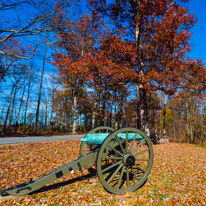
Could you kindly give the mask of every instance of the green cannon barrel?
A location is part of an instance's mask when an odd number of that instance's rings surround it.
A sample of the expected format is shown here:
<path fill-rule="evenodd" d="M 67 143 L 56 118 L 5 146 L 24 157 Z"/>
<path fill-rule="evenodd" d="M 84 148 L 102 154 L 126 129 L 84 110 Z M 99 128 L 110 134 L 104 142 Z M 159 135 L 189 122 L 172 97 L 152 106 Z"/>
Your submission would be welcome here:
<path fill-rule="evenodd" d="M 87 145 L 99 145 L 103 143 L 103 142 L 110 133 L 102 133 L 98 134 L 88 134 L 84 137 L 86 138 L 81 139 L 81 142 L 86 142 Z M 136 139 L 142 139 L 144 138 L 140 135 L 139 134 L 137 135 L 134 133 L 128 133 L 128 141 L 132 141 L 134 137 Z M 126 140 L 126 133 L 119 133 L 118 136 L 120 138 Z M 136 135 L 136 138 L 135 137 Z"/>

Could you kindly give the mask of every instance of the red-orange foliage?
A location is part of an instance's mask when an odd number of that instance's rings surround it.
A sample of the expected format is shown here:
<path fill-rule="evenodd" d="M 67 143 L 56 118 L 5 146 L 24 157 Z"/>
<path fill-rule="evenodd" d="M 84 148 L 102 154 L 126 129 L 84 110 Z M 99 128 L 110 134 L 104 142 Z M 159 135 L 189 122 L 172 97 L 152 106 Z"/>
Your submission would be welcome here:
<path fill-rule="evenodd" d="M 64 27 L 59 28 L 59 32 L 56 37 L 57 39 L 56 43 L 54 44 L 57 48 L 55 53 L 52 54 L 54 60 L 53 64 L 58 67 L 61 76 L 64 80 L 64 82 L 73 86 L 75 85 L 78 87 L 79 84 L 81 87 L 88 78 L 88 69 L 86 65 L 88 64 L 87 60 L 87 55 L 93 48 L 95 41 L 95 35 L 93 35 L 94 29 L 92 24 L 92 20 L 91 16 L 86 15 L 82 17 L 77 22 L 73 22 L 66 20 L 65 21 L 61 15 L 59 19 L 56 19 L 57 22 L 64 21 L 63 23 Z"/>
<path fill-rule="evenodd" d="M 115 43 L 116 51 L 126 51 L 120 55 L 125 55 L 123 60 L 127 58 L 129 53 L 134 56 L 132 60 L 130 57 L 125 65 L 125 69 L 122 68 L 122 59 L 116 58 L 115 63 L 120 65 L 119 73 L 125 78 L 128 78 L 128 80 L 142 85 L 145 90 L 149 91 L 158 90 L 162 90 L 167 93 L 174 93 L 176 89 L 184 86 L 187 74 L 190 74 L 195 67 L 200 71 L 204 70 L 202 63 L 195 65 L 195 61 L 187 59 L 187 54 L 190 50 L 189 40 L 191 35 L 190 30 L 196 20 L 192 14 L 189 14 L 187 8 L 182 7 L 183 0 L 176 1 L 172 0 L 148 1 L 131 1 L 123 0 L 113 1 L 110 3 L 100 0 L 89 0 L 90 6 L 103 18 L 106 16 L 110 18 L 116 26 L 113 30 L 120 33 L 123 29 L 123 38 L 131 40 L 129 44 L 134 44 L 132 51 L 128 48 L 125 48 Z M 112 56 L 113 58 L 116 54 L 112 45 L 109 46 L 107 51 L 109 56 L 111 50 Z"/>

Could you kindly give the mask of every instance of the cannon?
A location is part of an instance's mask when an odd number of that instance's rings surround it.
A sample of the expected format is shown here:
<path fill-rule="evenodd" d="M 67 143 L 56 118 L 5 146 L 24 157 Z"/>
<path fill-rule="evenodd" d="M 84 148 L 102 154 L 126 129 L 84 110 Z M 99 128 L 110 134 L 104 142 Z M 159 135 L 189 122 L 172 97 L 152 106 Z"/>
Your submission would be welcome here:
<path fill-rule="evenodd" d="M 125 128 L 114 130 L 113 128 L 104 126 L 105 127 L 99 127 L 92 130 L 81 139 L 80 150 L 80 157 L 77 159 L 35 180 L 30 180 L 30 182 L 21 184 L 11 188 L 9 188 L 0 192 L 1 195 L 8 195 L 19 196 L 29 194 L 58 179 L 77 170 L 82 172 L 82 167 L 86 167 L 90 173 L 95 171 L 101 184 L 109 193 L 118 194 L 123 194 L 128 191 L 134 191 L 143 186 L 147 180 L 153 164 L 153 150 L 151 140 L 141 131 L 135 128 Z"/>

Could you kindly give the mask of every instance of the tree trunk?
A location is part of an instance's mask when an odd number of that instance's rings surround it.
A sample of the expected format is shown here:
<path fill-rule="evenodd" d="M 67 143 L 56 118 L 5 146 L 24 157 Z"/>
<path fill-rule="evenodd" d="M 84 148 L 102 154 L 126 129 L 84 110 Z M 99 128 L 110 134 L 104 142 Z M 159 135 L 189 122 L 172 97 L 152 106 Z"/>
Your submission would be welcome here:
<path fill-rule="evenodd" d="M 81 112 L 79 115 L 79 130 L 82 131 L 82 125 Z"/>
<path fill-rule="evenodd" d="M 24 85 L 23 91 L 20 103 L 18 113 L 16 119 L 16 124 L 18 124 L 20 114 L 21 108 L 23 101 L 23 99 L 25 91 L 26 85 Z M 18 132 L 19 132 L 19 131 L 18 130 Z"/>
<path fill-rule="evenodd" d="M 18 112 L 16 120 L 16 124 L 19 124 L 18 131 L 19 134 L 20 132 L 20 124 L 19 119 L 21 108 L 23 101 L 23 99 L 25 91 L 26 85 L 24 85 L 24 87 L 21 99 Z"/>
<path fill-rule="evenodd" d="M 97 95 L 95 91 L 94 103 L 93 108 L 92 121 L 92 128 L 91 126 L 92 129 L 95 128 L 96 119 L 96 115 L 97 105 L 98 104 L 97 101 Z"/>
<path fill-rule="evenodd" d="M 139 89 L 140 101 L 140 118 L 139 116 L 140 120 L 141 124 L 140 123 L 141 127 L 141 129 L 149 138 L 150 136 L 149 123 L 148 116 L 147 99 L 147 91 L 144 89 L 140 87 Z"/>
<path fill-rule="evenodd" d="M 47 121 L 48 117 L 48 102 L 45 96 L 45 119 L 44 117 L 45 126 L 48 134 L 48 125 Z"/>
<path fill-rule="evenodd" d="M 118 129 L 118 120 L 117 107 L 117 99 L 116 90 L 115 92 L 115 105 L 114 109 L 115 107 L 114 113 L 115 117 L 114 115 L 114 126 L 115 130 Z"/>
<path fill-rule="evenodd" d="M 9 118 L 9 128 L 12 122 L 13 116 L 14 106 L 16 95 L 17 91 L 18 93 L 18 89 L 19 88 L 15 87 L 13 98 L 11 110 Z"/>
<path fill-rule="evenodd" d="M 123 110 L 124 100 L 124 96 L 122 95 L 120 96 L 119 107 L 119 128 L 122 128 L 123 126 L 124 119 Z"/>
<path fill-rule="evenodd" d="M 140 84 L 138 85 L 139 89 L 139 95 L 140 101 L 138 102 L 139 106 L 139 112 L 138 109 L 137 109 L 139 117 L 139 120 L 137 118 L 137 128 L 138 127 L 140 126 L 140 128 L 144 133 L 145 131 L 146 135 L 150 137 L 149 122 L 148 118 L 147 103 L 147 91 L 144 89 L 142 84 Z M 140 14 L 139 15 L 139 10 L 135 8 L 139 8 L 141 1 L 130 1 L 130 2 L 132 9 L 133 20 L 135 25 L 135 34 L 136 46 L 138 49 L 138 55 L 141 57 L 143 55 L 141 38 L 140 31 L 140 25 L 136 24 L 136 20 Z M 144 63 L 143 59 L 140 58 L 138 61 L 139 61 L 139 71 L 141 76 L 145 75 L 144 74 Z M 140 120 L 140 125 L 139 125 L 138 121 Z"/>
<path fill-rule="evenodd" d="M 186 114 L 186 128 L 187 134 L 189 137 L 190 133 L 190 119 L 191 121 L 190 117 L 189 102 L 190 101 L 186 100 L 185 105 L 186 109 L 185 107 L 186 111 L 185 110 Z"/>
<path fill-rule="evenodd" d="M 125 96 L 123 102 L 124 102 L 123 107 L 123 119 L 122 117 L 123 124 L 122 122 L 123 126 L 123 127 L 127 127 L 126 114 L 126 109 L 127 99 Z"/>
<path fill-rule="evenodd" d="M 34 129 L 34 133 L 37 133 L 38 131 L 38 126 L 39 116 L 39 112 L 41 97 L 42 88 L 43 80 L 44 72 L 46 57 L 47 43 L 48 39 L 48 35 L 47 33 L 46 39 L 44 52 L 43 63 L 42 71 L 41 76 L 40 84 L 39 93 L 37 107 L 36 113 L 36 117 Z"/>
<path fill-rule="evenodd" d="M 96 117 L 96 111 L 97 105 L 97 101 L 95 100 L 93 108 L 92 121 L 92 129 L 95 128 L 95 125 L 96 121 L 95 123 Z"/>
<path fill-rule="evenodd" d="M 4 109 L 6 108 L 2 107 L 1 116 L 0 120 L 0 124 L 3 125 L 3 121 Z"/>
<path fill-rule="evenodd" d="M 141 129 L 141 128 L 140 124 L 141 126 L 140 121 L 140 98 L 139 94 L 140 96 L 139 90 L 139 86 L 137 85 L 135 85 L 137 97 L 137 106 L 136 111 L 137 115 L 137 119 L 136 122 L 137 120 L 136 125 L 137 129 Z"/>
<path fill-rule="evenodd" d="M 54 86 L 52 89 L 51 102 L 51 112 L 49 122 L 49 124 L 53 125 L 52 126 L 52 131 L 53 129 L 54 124 L 53 126 L 54 123 L 53 122 L 53 118 L 54 106 L 53 107 L 54 101 Z"/>
<path fill-rule="evenodd" d="M 102 105 L 101 115 L 102 117 L 101 122 L 101 126 L 105 126 L 105 103 L 106 105 L 105 100 L 103 100 Z"/>
<path fill-rule="evenodd" d="M 73 101 L 73 119 L 72 130 L 72 134 L 76 134 L 77 120 L 77 97 L 75 93 L 74 92 Z"/>
<path fill-rule="evenodd" d="M 112 123 L 113 111 L 113 102 L 111 100 L 110 110 L 111 108 L 109 121 L 109 126 L 112 127 Z"/>
<path fill-rule="evenodd" d="M 2 70 L 1 69 L 0 78 L 0 83 L 4 78 L 4 77 L 9 69 L 13 64 L 15 61 L 16 60 L 12 60 L 10 64 L 5 68 Z"/>
<path fill-rule="evenodd" d="M 202 111 L 201 116 L 201 121 L 200 119 L 201 123 L 200 121 L 201 126 L 200 137 L 200 144 L 203 144 L 204 142 L 204 133 L 203 135 L 204 129 L 204 114 Z"/>
<path fill-rule="evenodd" d="M 167 96 L 168 95 L 164 94 L 164 103 L 163 116 L 163 138 L 166 138 L 166 110 Z"/>
<path fill-rule="evenodd" d="M 27 117 L 28 101 L 29 102 L 30 93 L 31 79 L 31 75 L 30 77 L 28 85 L 28 88 L 27 97 L 25 109 L 24 120 L 24 125 L 28 124 L 27 123 L 26 119 Z"/>
<path fill-rule="evenodd" d="M 12 96 L 14 89 L 16 85 L 14 84 L 11 91 L 9 99 L 8 107 L 5 120 L 3 131 L 4 135 L 6 132 L 6 127 L 8 119 L 8 117 L 10 112 L 10 108 Z"/>
<path fill-rule="evenodd" d="M 173 130 L 174 142 L 178 141 L 176 139 L 175 126 L 175 121 L 173 119 Z"/>
<path fill-rule="evenodd" d="M 151 111 L 151 129 L 152 127 L 151 131 L 151 135 L 156 136 L 157 136 L 155 125 L 155 109 L 154 107 Z M 152 101 L 152 105 L 154 105 L 154 101 L 152 93 L 150 94 L 150 98 Z"/>

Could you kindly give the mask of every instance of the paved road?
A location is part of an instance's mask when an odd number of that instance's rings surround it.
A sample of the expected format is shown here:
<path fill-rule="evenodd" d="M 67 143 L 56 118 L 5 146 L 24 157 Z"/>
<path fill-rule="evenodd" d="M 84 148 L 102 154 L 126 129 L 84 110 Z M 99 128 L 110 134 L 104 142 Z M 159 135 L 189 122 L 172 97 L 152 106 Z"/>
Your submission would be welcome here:
<path fill-rule="evenodd" d="M 78 139 L 83 138 L 84 135 L 65 135 L 61 136 L 42 136 L 26 137 L 0 137 L 0 144 L 7 144 L 22 143 L 35 142 L 50 141 L 61 140 L 74 139 Z"/>

